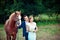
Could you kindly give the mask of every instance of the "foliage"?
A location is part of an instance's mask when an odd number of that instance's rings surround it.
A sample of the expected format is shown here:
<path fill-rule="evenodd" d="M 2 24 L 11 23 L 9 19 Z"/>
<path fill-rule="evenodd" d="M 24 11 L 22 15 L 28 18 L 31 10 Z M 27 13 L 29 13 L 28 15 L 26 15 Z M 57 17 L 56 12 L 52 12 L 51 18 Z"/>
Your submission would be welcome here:
<path fill-rule="evenodd" d="M 56 16 L 58 15 L 53 14 L 50 16 L 46 14 L 40 14 L 34 17 L 35 22 L 36 21 L 56 21 L 60 20 L 60 15 Z"/>
<path fill-rule="evenodd" d="M 22 14 L 26 14 L 26 15 L 34 15 L 35 16 L 40 14 L 48 14 L 51 15 L 52 13 L 55 13 L 55 14 L 57 13 L 58 15 L 59 11 L 60 11 L 59 9 L 60 9 L 60 7 L 58 3 L 60 2 L 56 1 L 56 0 L 7 0 L 5 1 L 5 0 L 0 0 L 0 20 L 1 22 L 0 23 L 2 23 L 5 22 L 6 19 L 8 18 L 11 13 L 14 12 L 14 11 L 19 10 L 19 11 L 21 10 L 22 11 Z M 56 6 L 55 6 L 56 3 Z M 57 12 L 55 13 L 55 12 Z M 3 19 L 4 18 L 4 19 Z M 47 19 L 48 19 L 48 18 Z"/>

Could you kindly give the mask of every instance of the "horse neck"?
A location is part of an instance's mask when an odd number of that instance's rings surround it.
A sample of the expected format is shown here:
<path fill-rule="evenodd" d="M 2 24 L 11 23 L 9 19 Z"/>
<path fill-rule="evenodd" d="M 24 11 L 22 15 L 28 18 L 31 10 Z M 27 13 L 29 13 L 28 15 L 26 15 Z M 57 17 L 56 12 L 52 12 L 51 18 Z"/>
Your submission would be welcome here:
<path fill-rule="evenodd" d="M 11 20 L 10 26 L 11 28 L 15 27 L 15 23 L 16 25 L 15 21 Z"/>

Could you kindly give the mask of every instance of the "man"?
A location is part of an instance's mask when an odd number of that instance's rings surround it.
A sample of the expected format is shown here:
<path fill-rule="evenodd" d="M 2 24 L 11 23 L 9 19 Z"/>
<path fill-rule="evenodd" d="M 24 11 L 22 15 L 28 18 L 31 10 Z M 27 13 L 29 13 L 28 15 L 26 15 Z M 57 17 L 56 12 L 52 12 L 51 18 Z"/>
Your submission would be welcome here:
<path fill-rule="evenodd" d="M 18 28 L 23 28 L 23 37 L 25 37 L 25 40 L 28 40 L 28 32 L 26 31 L 26 27 L 28 23 L 29 19 L 28 21 L 28 16 L 25 15 L 24 17 L 24 21 L 22 23 Z"/>

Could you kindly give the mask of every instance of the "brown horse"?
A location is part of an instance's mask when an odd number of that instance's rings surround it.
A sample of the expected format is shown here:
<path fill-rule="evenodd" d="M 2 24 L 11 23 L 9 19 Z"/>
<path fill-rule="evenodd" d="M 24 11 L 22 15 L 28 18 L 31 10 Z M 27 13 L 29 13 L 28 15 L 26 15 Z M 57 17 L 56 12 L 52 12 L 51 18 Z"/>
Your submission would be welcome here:
<path fill-rule="evenodd" d="M 18 11 L 17 11 L 13 13 L 12 13 L 9 18 L 5 23 L 5 26 L 4 24 L 6 34 L 7 40 L 16 40 L 16 36 L 17 32 L 18 31 L 16 22 L 19 20 L 19 16 L 22 16 L 18 14 L 22 13 Z"/>

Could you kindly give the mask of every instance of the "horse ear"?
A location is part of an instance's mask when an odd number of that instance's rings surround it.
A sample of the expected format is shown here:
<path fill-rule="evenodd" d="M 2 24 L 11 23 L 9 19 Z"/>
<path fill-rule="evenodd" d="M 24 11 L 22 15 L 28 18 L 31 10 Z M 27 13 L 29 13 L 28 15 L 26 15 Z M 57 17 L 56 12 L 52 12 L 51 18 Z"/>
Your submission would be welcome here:
<path fill-rule="evenodd" d="M 21 10 L 20 11 L 21 13 Z"/>
<path fill-rule="evenodd" d="M 16 11 L 15 14 L 17 14 Z"/>

